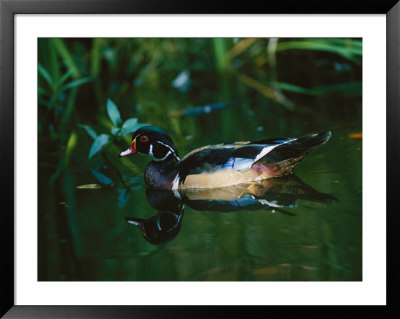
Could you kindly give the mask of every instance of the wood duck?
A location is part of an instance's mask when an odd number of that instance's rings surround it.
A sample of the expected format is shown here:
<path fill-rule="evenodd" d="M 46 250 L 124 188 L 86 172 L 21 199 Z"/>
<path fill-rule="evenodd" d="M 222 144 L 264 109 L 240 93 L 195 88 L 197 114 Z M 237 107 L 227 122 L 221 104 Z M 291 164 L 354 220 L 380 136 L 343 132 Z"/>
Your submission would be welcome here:
<path fill-rule="evenodd" d="M 226 143 L 205 146 L 194 150 L 181 159 L 171 138 L 163 129 L 153 126 L 144 126 L 133 133 L 131 145 L 126 151 L 120 153 L 120 157 L 138 153 L 150 155 L 153 159 L 147 166 L 145 170 L 145 183 L 152 188 L 169 189 L 174 190 L 200 188 L 198 189 L 225 187 L 238 184 L 262 181 L 262 180 L 289 174 L 308 152 L 314 148 L 327 142 L 331 136 L 331 131 L 294 138 L 268 139 L 256 141 Z"/>

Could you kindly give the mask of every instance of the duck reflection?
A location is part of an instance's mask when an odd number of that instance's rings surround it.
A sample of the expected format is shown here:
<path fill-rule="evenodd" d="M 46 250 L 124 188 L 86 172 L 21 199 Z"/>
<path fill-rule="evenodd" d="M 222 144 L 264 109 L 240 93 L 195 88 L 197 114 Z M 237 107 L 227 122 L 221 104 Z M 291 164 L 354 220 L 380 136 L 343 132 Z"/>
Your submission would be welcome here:
<path fill-rule="evenodd" d="M 264 209 L 280 213 L 291 216 L 297 215 L 287 211 L 283 208 L 291 208 L 296 206 L 298 200 L 314 201 L 329 204 L 335 203 L 338 201 L 334 196 L 324 193 L 320 193 L 304 182 L 294 174 L 281 177 L 268 179 L 260 182 L 236 185 L 229 187 L 213 189 L 190 189 L 175 191 L 163 189 L 154 189 L 150 188 L 146 189 L 146 195 L 149 202 L 159 213 L 147 219 L 136 218 L 132 217 L 126 218 L 127 222 L 139 227 L 144 238 L 149 242 L 153 244 L 160 244 L 165 243 L 173 239 L 178 235 L 182 223 L 185 205 L 199 211 L 232 212 L 243 210 L 255 210 Z"/>
<path fill-rule="evenodd" d="M 180 230 L 184 212 L 184 202 L 170 190 L 152 189 L 146 189 L 147 198 L 149 202 L 158 212 L 157 214 L 147 219 L 135 218 L 133 217 L 125 218 L 128 223 L 138 226 L 144 238 L 149 242 L 153 244 L 158 244 L 165 243 L 176 237 Z"/>

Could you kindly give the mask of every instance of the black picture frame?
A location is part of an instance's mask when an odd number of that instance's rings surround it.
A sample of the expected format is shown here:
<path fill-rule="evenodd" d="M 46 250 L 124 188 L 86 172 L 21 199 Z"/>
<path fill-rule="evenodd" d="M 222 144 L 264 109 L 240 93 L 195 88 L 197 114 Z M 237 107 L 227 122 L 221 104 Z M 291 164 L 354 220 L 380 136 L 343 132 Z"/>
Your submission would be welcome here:
<path fill-rule="evenodd" d="M 198 1 L 126 0 L 53 0 L 49 1 L 31 0 L 0 0 L 0 71 L 0 121 L 1 139 L 0 174 L 3 187 L 0 193 L 2 206 L 1 210 L 1 221 L 2 229 L 0 233 L 2 246 L 1 265 L 1 305 L 0 314 L 6 318 L 134 318 L 179 317 L 202 317 L 212 315 L 224 317 L 229 315 L 244 316 L 250 311 L 259 311 L 269 316 L 274 315 L 281 316 L 290 313 L 298 316 L 325 313 L 344 316 L 358 316 L 364 313 L 376 317 L 394 317 L 399 315 L 398 294 L 399 275 L 396 266 L 396 245 L 399 241 L 396 218 L 397 210 L 394 200 L 397 192 L 394 184 L 398 179 L 398 170 L 396 165 L 399 161 L 400 111 L 400 62 L 400 3 L 396 0 L 385 1 L 381 0 L 342 0 L 266 1 L 258 2 L 245 1 L 239 4 L 223 2 Z M 117 14 L 124 13 L 147 14 L 211 14 L 222 13 L 226 14 L 239 13 L 254 14 L 303 13 L 324 14 L 385 14 L 387 23 L 387 106 L 387 140 L 381 142 L 387 145 L 387 209 L 386 213 L 387 223 L 387 305 L 374 307 L 366 306 L 320 306 L 316 307 L 300 306 L 281 307 L 275 306 L 244 306 L 236 307 L 212 306 L 15 306 L 14 301 L 14 164 L 14 19 L 16 14 L 40 14 Z"/>

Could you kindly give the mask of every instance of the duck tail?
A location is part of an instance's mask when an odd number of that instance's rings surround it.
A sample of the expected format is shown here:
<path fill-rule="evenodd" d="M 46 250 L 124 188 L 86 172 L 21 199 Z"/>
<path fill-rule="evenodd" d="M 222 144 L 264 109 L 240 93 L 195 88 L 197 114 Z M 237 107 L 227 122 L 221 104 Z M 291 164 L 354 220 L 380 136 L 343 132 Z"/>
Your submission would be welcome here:
<path fill-rule="evenodd" d="M 320 133 L 310 135 L 295 139 L 292 139 L 285 143 L 279 145 L 272 150 L 265 156 L 260 159 L 252 165 L 252 169 L 256 171 L 263 178 L 275 177 L 285 175 L 292 172 L 294 168 L 312 149 L 325 143 L 329 140 L 332 134 L 330 130 L 326 132 Z"/>
<path fill-rule="evenodd" d="M 306 136 L 300 138 L 295 141 L 294 140 L 294 144 L 298 143 L 300 148 L 302 147 L 306 151 L 308 151 L 317 146 L 325 144 L 331 137 L 332 135 L 331 131 L 327 131 L 325 132 L 319 133 Z"/>
<path fill-rule="evenodd" d="M 298 159 L 297 161 L 301 160 L 306 154 L 316 147 L 325 144 L 329 140 L 332 135 L 331 131 L 309 135 L 295 139 L 291 140 L 288 142 L 280 145 L 273 149 L 266 157 L 267 162 L 279 162 L 284 160 L 293 159 Z"/>

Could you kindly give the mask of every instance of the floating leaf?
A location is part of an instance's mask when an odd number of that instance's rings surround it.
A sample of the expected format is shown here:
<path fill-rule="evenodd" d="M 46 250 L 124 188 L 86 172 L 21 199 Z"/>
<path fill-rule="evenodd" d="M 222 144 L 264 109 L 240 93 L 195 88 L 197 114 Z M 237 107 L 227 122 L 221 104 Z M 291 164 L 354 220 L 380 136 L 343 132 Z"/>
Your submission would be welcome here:
<path fill-rule="evenodd" d="M 88 158 L 91 159 L 95 154 L 99 152 L 104 145 L 108 143 L 110 136 L 106 134 L 101 134 L 96 138 L 91 147 Z"/>
<path fill-rule="evenodd" d="M 107 101 L 107 111 L 110 118 L 114 125 L 118 126 L 120 125 L 122 121 L 121 118 L 120 113 L 116 105 L 109 99 Z"/>
<path fill-rule="evenodd" d="M 107 185 L 113 185 L 113 181 L 110 178 L 94 169 L 90 169 L 91 172 L 102 184 Z"/>
<path fill-rule="evenodd" d="M 101 188 L 101 186 L 97 184 L 84 184 L 86 185 L 81 185 L 76 187 L 76 188 L 81 189 L 96 189 Z"/>
<path fill-rule="evenodd" d="M 79 126 L 85 129 L 88 135 L 94 139 L 96 139 L 97 138 L 97 134 L 90 126 L 86 125 L 79 124 Z"/>

